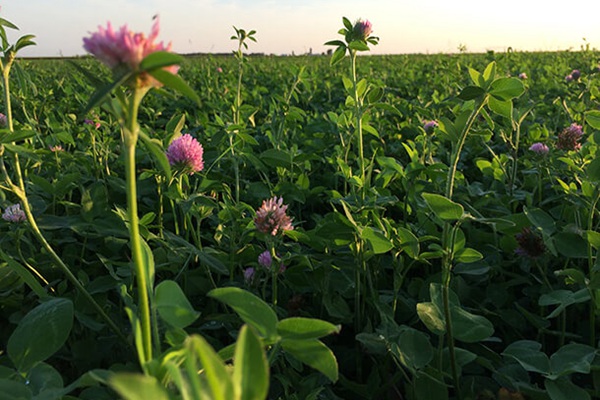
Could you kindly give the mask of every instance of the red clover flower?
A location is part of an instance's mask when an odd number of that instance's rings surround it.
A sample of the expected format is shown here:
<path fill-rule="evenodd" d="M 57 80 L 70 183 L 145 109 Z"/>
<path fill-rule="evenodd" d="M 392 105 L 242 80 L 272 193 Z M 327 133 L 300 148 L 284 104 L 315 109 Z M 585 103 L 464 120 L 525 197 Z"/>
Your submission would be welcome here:
<path fill-rule="evenodd" d="M 263 251 L 258 257 L 258 263 L 264 268 L 268 270 L 270 270 L 273 262 L 273 258 L 268 250 Z M 282 263 L 281 262 L 278 273 L 282 273 L 286 270 L 286 266 Z"/>
<path fill-rule="evenodd" d="M 7 118 L 5 114 L 1 113 L 0 114 L 0 128 L 5 128 L 7 125 Z"/>
<path fill-rule="evenodd" d="M 353 32 L 356 39 L 361 40 L 365 40 L 371 35 L 372 31 L 373 31 L 371 22 L 367 20 L 364 21 L 360 19 L 355 22 L 355 24 L 353 28 Z"/>
<path fill-rule="evenodd" d="M 201 171 L 204 167 L 203 158 L 203 147 L 198 141 L 189 134 L 184 134 L 173 141 L 169 146 L 166 153 L 170 165 L 179 167 L 191 174 Z"/>
<path fill-rule="evenodd" d="M 143 59 L 150 54 L 160 51 L 171 51 L 171 43 L 165 46 L 162 42 L 158 43 L 154 43 L 158 36 L 159 32 L 159 19 L 156 18 L 150 34 L 147 38 L 144 33 L 136 33 L 132 31 L 125 25 L 115 32 L 109 21 L 106 28 L 99 26 L 98 31 L 94 33 L 89 37 L 83 39 L 85 50 L 93 55 L 114 71 L 119 68 L 124 67 L 133 72 L 137 72 Z M 137 76 L 137 83 L 139 87 L 154 86 L 161 86 L 161 84 L 149 75 L 145 73 Z M 174 74 L 178 72 L 179 66 L 175 65 L 164 67 L 164 69 Z"/>
<path fill-rule="evenodd" d="M 530 146 L 529 150 L 541 155 L 545 155 L 546 154 L 550 151 L 549 150 L 548 146 L 543 143 L 539 142 L 536 142 Z"/>
<path fill-rule="evenodd" d="M 546 248 L 544 243 L 541 237 L 537 234 L 529 227 L 524 227 L 521 232 L 515 235 L 515 239 L 516 239 L 519 246 L 515 251 L 516 255 L 532 258 L 536 258 L 544 254 Z"/>
<path fill-rule="evenodd" d="M 435 128 L 439 126 L 438 125 L 437 121 L 433 120 L 426 120 L 424 121 L 423 122 L 423 128 L 427 134 L 429 134 L 433 133 Z"/>
<path fill-rule="evenodd" d="M 7 207 L 1 217 L 6 221 L 16 223 L 22 222 L 26 220 L 26 216 L 23 210 L 21 210 L 20 204 L 16 203 Z"/>
<path fill-rule="evenodd" d="M 573 79 L 574 80 L 578 80 L 580 78 L 581 74 L 579 70 L 575 69 L 573 70 L 572 70 L 571 74 L 570 74 Z"/>
<path fill-rule="evenodd" d="M 99 129 L 101 125 L 101 123 L 100 122 L 89 119 L 84 119 L 84 124 L 88 125 L 92 125 L 97 129 Z"/>
<path fill-rule="evenodd" d="M 578 151 L 581 147 L 581 143 L 579 143 L 583 135 L 582 126 L 575 123 L 572 123 L 569 127 L 565 128 L 562 132 L 558 134 L 557 142 L 556 147 L 562 150 L 571 150 Z"/>
<path fill-rule="evenodd" d="M 269 251 L 265 249 L 265 251 L 261 253 L 258 257 L 258 261 L 259 265 L 260 265 L 266 269 L 270 269 L 270 268 L 272 264 L 272 257 Z"/>
<path fill-rule="evenodd" d="M 518 77 L 523 80 L 529 79 L 528 78 L 528 77 L 526 73 L 524 72 L 523 72 L 519 74 Z"/>
<path fill-rule="evenodd" d="M 256 212 L 256 216 L 254 220 L 256 228 L 261 232 L 275 236 L 282 231 L 293 230 L 292 221 L 290 217 L 286 213 L 288 206 L 283 204 L 283 198 L 274 197 L 268 200 L 264 200 L 261 206 Z"/>
<path fill-rule="evenodd" d="M 247 268 L 243 271 L 244 279 L 246 282 L 247 283 L 251 283 L 254 277 L 255 273 L 255 269 L 251 267 Z"/>

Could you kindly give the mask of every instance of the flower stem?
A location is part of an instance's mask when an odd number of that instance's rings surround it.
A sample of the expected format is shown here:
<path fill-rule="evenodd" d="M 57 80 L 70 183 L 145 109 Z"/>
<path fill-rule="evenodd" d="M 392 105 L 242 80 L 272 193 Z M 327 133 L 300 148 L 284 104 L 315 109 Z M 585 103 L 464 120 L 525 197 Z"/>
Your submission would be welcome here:
<path fill-rule="evenodd" d="M 443 250 L 442 261 L 442 274 L 443 278 L 442 293 L 444 315 L 446 323 L 446 332 L 448 343 L 450 362 L 456 397 L 458 400 L 462 400 L 460 389 L 458 370 L 456 363 L 456 358 L 452 328 L 452 319 L 450 307 L 449 294 L 452 270 L 454 239 L 453 241 L 452 227 L 449 222 L 445 222 L 442 237 L 442 246 Z M 461 152 L 466 140 L 469 131 L 475 119 L 485 104 L 487 99 L 485 97 L 477 103 L 476 103 L 463 128 L 460 136 L 454 147 L 450 166 L 447 176 L 445 194 L 446 198 L 451 200 L 453 195 L 454 184 L 457 168 Z"/>
<path fill-rule="evenodd" d="M 150 290 L 149 274 L 148 267 L 144 261 L 141 238 L 139 231 L 139 222 L 137 206 L 136 170 L 135 163 L 135 148 L 139 132 L 139 127 L 137 121 L 138 108 L 142 98 L 147 91 L 135 88 L 129 102 L 129 106 L 123 134 L 123 146 L 125 157 L 125 164 L 127 196 L 129 228 L 132 255 L 137 283 L 138 295 L 138 304 L 141 327 L 142 354 L 138 355 L 143 366 L 152 359 L 152 336 L 150 306 L 149 296 Z"/>
<path fill-rule="evenodd" d="M 274 307 L 277 308 L 278 298 L 278 277 L 280 265 L 280 260 L 275 251 L 275 246 L 271 241 L 270 246 L 270 250 L 272 262 L 271 264 L 272 280 L 272 302 Z"/>
<path fill-rule="evenodd" d="M 350 56 L 351 64 L 352 81 L 353 87 L 354 110 L 356 121 L 356 130 L 361 176 L 362 187 L 361 190 L 361 197 L 364 201 L 365 195 L 365 190 L 367 186 L 366 179 L 364 155 L 362 120 L 362 114 L 363 112 L 361 100 L 358 93 L 358 86 L 356 70 L 357 51 L 353 50 L 350 50 L 351 58 Z"/>

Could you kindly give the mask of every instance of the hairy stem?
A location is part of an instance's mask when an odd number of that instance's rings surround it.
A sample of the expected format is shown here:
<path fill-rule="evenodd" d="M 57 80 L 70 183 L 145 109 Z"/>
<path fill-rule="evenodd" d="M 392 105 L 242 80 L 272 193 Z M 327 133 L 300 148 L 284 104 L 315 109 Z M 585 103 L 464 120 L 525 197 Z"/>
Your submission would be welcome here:
<path fill-rule="evenodd" d="M 125 125 L 123 135 L 123 145 L 125 157 L 125 164 L 126 180 L 129 229 L 132 255 L 137 283 L 139 316 L 141 325 L 142 352 L 139 356 L 143 366 L 152 359 L 152 333 L 149 295 L 150 291 L 149 273 L 148 268 L 144 261 L 141 239 L 139 229 L 139 222 L 137 204 L 136 170 L 135 163 L 135 149 L 139 132 L 137 117 L 139 105 L 146 91 L 135 88 L 129 102 L 128 117 Z"/>

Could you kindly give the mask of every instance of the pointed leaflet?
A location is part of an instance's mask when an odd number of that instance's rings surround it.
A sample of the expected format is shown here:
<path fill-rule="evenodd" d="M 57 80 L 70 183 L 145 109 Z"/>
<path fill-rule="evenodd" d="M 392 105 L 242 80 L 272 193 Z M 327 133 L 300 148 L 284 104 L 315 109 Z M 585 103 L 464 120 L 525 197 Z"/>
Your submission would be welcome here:
<path fill-rule="evenodd" d="M 74 313 L 73 303 L 69 299 L 59 298 L 54 298 L 39 305 L 26 314 L 8 340 L 7 349 L 8 354 L 17 369 L 22 372 L 26 372 L 39 362 L 46 360 L 62 347 L 66 341 L 72 328 Z"/>
<path fill-rule="evenodd" d="M 298 317 L 293 317 L 291 318 L 287 318 L 277 323 L 277 332 L 284 339 L 294 339 L 298 340 L 305 339 L 316 339 L 334 333 L 339 333 L 341 329 L 341 325 L 334 325 L 328 322 L 317 319 Z"/>
<path fill-rule="evenodd" d="M 224 303 L 233 308 L 243 321 L 255 328 L 263 338 L 270 339 L 274 338 L 277 334 L 277 324 L 278 320 L 275 313 L 268 304 L 258 297 L 251 293 L 242 289 L 234 287 L 212 289 L 207 295 Z"/>
<path fill-rule="evenodd" d="M 323 343 L 316 339 L 310 339 L 306 340 L 282 340 L 281 344 L 284 350 L 297 359 L 322 373 L 333 382 L 336 382 L 338 378 L 338 366 L 337 361 L 332 351 Z"/>
<path fill-rule="evenodd" d="M 165 51 L 157 51 L 146 56 L 141 62 L 139 67 L 141 71 L 152 71 L 156 69 L 160 69 L 169 66 L 181 64 L 184 61 L 183 57 L 177 54 Z"/>
<path fill-rule="evenodd" d="M 453 221 L 462 218 L 463 213 L 464 209 L 462 205 L 451 200 L 441 195 L 429 193 L 423 193 L 422 196 L 425 201 L 429 207 L 434 213 L 437 217 L 445 221 Z"/>
<path fill-rule="evenodd" d="M 169 400 L 169 395 L 165 389 L 155 377 L 138 374 L 128 373 L 118 373 L 110 378 L 108 384 L 113 389 L 125 400 L 144 400 L 148 399 L 159 400 Z"/>
<path fill-rule="evenodd" d="M 262 343 L 251 327 L 244 325 L 240 330 L 236 345 L 234 360 L 233 383 L 239 396 L 238 400 L 263 400 L 268 396 L 269 380 L 269 367 Z"/>
<path fill-rule="evenodd" d="M 196 362 L 196 357 L 198 358 L 202 367 L 202 382 L 207 385 L 201 389 L 208 389 L 212 400 L 226 400 L 235 399 L 233 382 L 222 360 L 204 338 L 198 335 L 193 335 L 186 339 L 185 346 L 187 351 L 186 358 L 184 363 L 190 379 L 193 380 L 198 378 L 198 366 Z"/>
<path fill-rule="evenodd" d="M 520 79 L 512 78 L 500 78 L 492 82 L 489 92 L 490 95 L 502 101 L 506 101 L 520 96 L 524 93 L 525 89 L 523 84 Z"/>
<path fill-rule="evenodd" d="M 154 304 L 158 312 L 162 319 L 174 327 L 183 329 L 193 323 L 201 313 L 195 311 L 182 290 L 175 281 L 165 280 L 155 287 Z"/>
<path fill-rule="evenodd" d="M 148 72 L 150 75 L 167 87 L 179 92 L 181 94 L 186 96 L 194 101 L 198 104 L 200 103 L 200 99 L 196 92 L 179 76 L 168 71 L 161 69 L 149 70 Z"/>
<path fill-rule="evenodd" d="M 140 129 L 139 134 L 140 139 L 146 148 L 153 157 L 165 175 L 168 181 L 170 181 L 172 174 L 169 162 L 165 152 L 160 141 L 151 138 L 144 132 Z"/>

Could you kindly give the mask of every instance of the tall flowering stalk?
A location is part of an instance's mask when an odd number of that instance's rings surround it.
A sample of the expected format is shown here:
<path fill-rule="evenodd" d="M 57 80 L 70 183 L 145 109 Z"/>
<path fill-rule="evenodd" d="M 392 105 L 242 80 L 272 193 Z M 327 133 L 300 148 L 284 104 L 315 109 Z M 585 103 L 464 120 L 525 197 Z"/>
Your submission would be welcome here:
<path fill-rule="evenodd" d="M 256 229 L 267 236 L 267 241 L 269 249 L 265 254 L 261 254 L 259 261 L 263 266 L 267 264 L 267 258 L 269 266 L 275 261 L 278 266 L 280 261 L 276 251 L 276 246 L 275 242 L 281 238 L 282 234 L 286 231 L 293 230 L 292 218 L 287 215 L 287 205 L 283 204 L 283 198 L 274 197 L 263 201 L 261 207 L 256 211 L 256 215 L 254 221 Z M 274 306 L 276 306 L 278 297 L 277 286 L 277 276 L 280 270 L 279 268 L 271 268 L 272 276 L 272 301 Z"/>
<path fill-rule="evenodd" d="M 166 156 L 171 167 L 175 170 L 176 174 L 170 179 L 169 186 L 175 181 L 180 193 L 182 193 L 182 179 L 186 179 L 186 175 L 192 175 L 204 169 L 203 148 L 196 138 L 187 133 L 182 135 L 177 132 L 176 137 L 169 145 L 166 152 Z M 174 217 L 175 234 L 179 235 L 179 224 L 173 199 L 169 199 Z M 188 220 L 191 227 L 191 215 L 185 214 L 183 220 L 184 228 Z M 200 247 L 199 238 L 195 236 L 196 244 Z M 162 209 L 162 194 L 161 196 L 161 211 Z M 162 210 L 160 216 L 162 221 Z M 160 229 L 162 236 L 162 225 Z"/>
<path fill-rule="evenodd" d="M 332 45 L 337 47 L 333 54 L 330 64 L 334 65 L 340 62 L 348 51 L 351 65 L 351 95 L 354 110 L 356 142 L 358 149 L 359 166 L 362 189 L 360 194 L 364 201 L 367 184 L 366 168 L 364 154 L 363 129 L 363 116 L 365 111 L 364 102 L 364 97 L 366 94 L 366 80 L 363 86 L 357 77 L 357 56 L 359 51 L 370 51 L 369 44 L 374 45 L 378 44 L 379 38 L 371 35 L 373 31 L 371 21 L 358 19 L 354 25 L 344 16 L 343 21 L 344 27 L 337 32 L 344 36 L 345 41 L 337 40 L 327 42 L 326 45 Z"/>
<path fill-rule="evenodd" d="M 382 96 L 373 90 L 376 96 L 372 96 L 366 79 L 359 80 L 357 74 L 357 57 L 359 52 L 370 50 L 369 45 L 378 45 L 379 38 L 371 35 L 373 31 L 372 24 L 367 20 L 357 20 L 353 25 L 346 17 L 342 18 L 344 27 L 337 32 L 344 37 L 344 40 L 333 40 L 324 44 L 336 46 L 329 64 L 333 66 L 342 61 L 348 52 L 350 61 L 350 79 L 344 77 L 343 82 L 348 95 L 346 102 L 351 108 L 354 125 L 354 131 L 350 142 L 354 142 L 358 152 L 358 162 L 359 176 L 352 175 L 352 194 L 356 196 L 356 187 L 358 186 L 361 203 L 365 203 L 366 193 L 369 186 L 366 163 L 364 153 L 363 124 L 363 118 L 370 102 Z M 355 272 L 355 329 L 357 333 L 362 329 L 364 309 L 363 292 L 368 282 L 372 282 L 371 275 L 372 271 L 368 269 L 366 261 L 365 252 L 367 245 L 358 232 L 359 228 L 355 234 L 355 241 L 351 246 L 357 265 Z M 345 161 L 346 165 L 350 146 L 347 147 Z M 350 211 L 343 203 L 347 216 L 350 216 Z M 361 364 L 357 361 L 357 368 L 360 376 Z"/>
<path fill-rule="evenodd" d="M 239 163 L 235 150 L 235 143 L 234 136 L 241 126 L 241 115 L 242 97 L 241 93 L 242 89 L 242 81 L 245 61 L 243 49 L 248 49 L 247 41 L 250 40 L 256 42 L 254 35 L 257 31 L 253 30 L 247 31 L 243 29 L 239 29 L 234 26 L 234 28 L 236 35 L 231 36 L 230 40 L 236 40 L 238 43 L 237 51 L 234 51 L 234 55 L 238 62 L 238 79 L 236 91 L 236 96 L 233 107 L 233 124 L 239 128 L 229 132 L 229 138 L 230 150 L 234 165 L 235 183 L 235 195 L 236 203 L 239 203 L 240 186 Z"/>
<path fill-rule="evenodd" d="M 143 369 L 153 357 L 153 350 L 158 348 L 158 341 L 153 344 L 152 326 L 157 327 L 152 321 L 150 301 L 153 284 L 152 266 L 148 263 L 140 234 L 137 201 L 137 190 L 135 158 L 136 144 L 140 134 L 138 119 L 138 111 L 143 98 L 151 88 L 165 84 L 197 99 L 195 93 L 176 75 L 182 58 L 169 52 L 171 44 L 155 43 L 159 33 L 159 20 L 156 18 L 149 36 L 131 31 L 126 25 L 115 31 L 109 22 L 106 28 L 99 27 L 98 31 L 83 40 L 85 50 L 92 54 L 111 69 L 115 78 L 114 82 L 98 90 L 91 100 L 88 109 L 94 106 L 115 89 L 121 106 L 115 110 L 120 122 L 122 134 L 122 143 L 125 161 L 127 200 L 127 211 L 131 249 L 137 283 L 139 316 L 139 332 L 136 332 L 136 342 L 139 337 L 138 355 Z M 137 317 L 131 317 L 135 332 L 138 326 Z M 126 88 L 125 92 L 120 88 L 123 84 Z"/>

